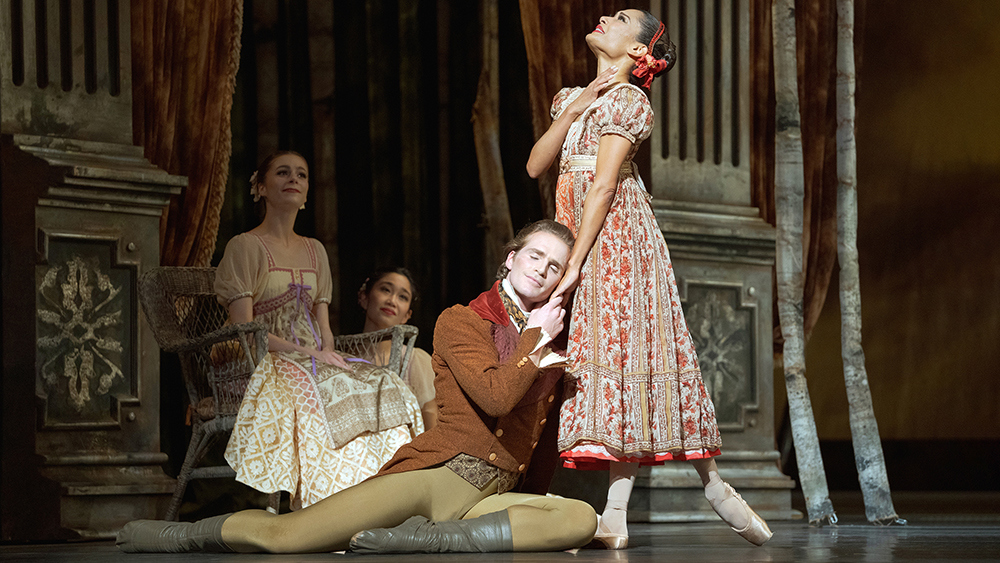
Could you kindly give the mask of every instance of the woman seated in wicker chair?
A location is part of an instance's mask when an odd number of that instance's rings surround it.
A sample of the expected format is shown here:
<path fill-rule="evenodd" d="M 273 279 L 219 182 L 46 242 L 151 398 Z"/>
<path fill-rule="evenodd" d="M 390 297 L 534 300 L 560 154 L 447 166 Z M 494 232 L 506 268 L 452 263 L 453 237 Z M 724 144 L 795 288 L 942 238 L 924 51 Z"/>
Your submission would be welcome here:
<path fill-rule="evenodd" d="M 412 315 L 412 305 L 418 298 L 417 287 L 409 270 L 402 267 L 379 268 L 368 276 L 358 292 L 358 303 L 365 312 L 364 332 L 375 331 L 406 323 Z M 435 398 L 434 375 L 430 354 L 419 348 L 414 348 L 410 362 L 402 378 L 414 393 L 420 405 L 425 429 L 429 430 L 437 424 L 438 408 Z M 387 340 L 379 343 L 376 353 L 382 364 L 389 355 L 391 343 Z"/>
<path fill-rule="evenodd" d="M 307 162 L 295 152 L 281 151 L 268 156 L 251 178 L 251 194 L 264 203 L 264 219 L 259 226 L 230 240 L 216 274 L 216 293 L 229 310 L 231 323 L 260 320 L 269 326 L 268 351 L 250 379 L 225 455 L 241 482 L 269 494 L 283 489 L 292 495 L 292 505 L 305 507 L 374 475 L 399 447 L 424 430 L 419 403 L 398 375 L 365 361 L 345 357 L 334 350 L 328 307 L 333 288 L 327 253 L 319 241 L 294 234 L 293 227 L 298 210 L 304 207 L 309 186 Z"/>

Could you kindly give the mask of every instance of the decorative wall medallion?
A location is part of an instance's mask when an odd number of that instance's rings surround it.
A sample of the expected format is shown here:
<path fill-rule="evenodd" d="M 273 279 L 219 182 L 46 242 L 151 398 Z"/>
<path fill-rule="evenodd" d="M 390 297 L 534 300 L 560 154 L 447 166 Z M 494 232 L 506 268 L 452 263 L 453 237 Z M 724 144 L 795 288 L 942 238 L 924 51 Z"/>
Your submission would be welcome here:
<path fill-rule="evenodd" d="M 68 392 L 68 401 L 78 413 L 93 400 L 92 394 L 106 396 L 117 378 L 123 380 L 122 365 L 124 331 L 121 300 L 117 299 L 123 287 L 113 285 L 111 278 L 103 273 L 96 257 L 85 258 L 74 253 L 65 263 L 51 266 L 45 272 L 38 287 L 38 347 L 41 377 L 48 389 L 65 388 Z"/>
<path fill-rule="evenodd" d="M 698 356 L 699 364 L 706 387 L 713 399 L 719 422 L 742 424 L 743 405 L 753 403 L 755 385 L 752 324 L 753 318 L 752 311 L 740 305 L 740 288 L 688 284 L 685 315 Z"/>

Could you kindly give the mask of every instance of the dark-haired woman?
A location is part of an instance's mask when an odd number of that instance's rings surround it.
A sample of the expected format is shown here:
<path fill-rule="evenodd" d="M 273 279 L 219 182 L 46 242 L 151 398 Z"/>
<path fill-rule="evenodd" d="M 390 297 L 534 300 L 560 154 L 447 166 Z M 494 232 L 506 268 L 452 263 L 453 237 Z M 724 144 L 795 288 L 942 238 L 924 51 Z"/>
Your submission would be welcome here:
<path fill-rule="evenodd" d="M 577 237 L 566 273 L 552 298 L 575 291 L 569 335 L 571 385 L 560 415 L 559 444 L 564 466 L 583 469 L 610 469 L 608 500 L 598 530 L 598 538 L 614 549 L 627 547 L 626 509 L 638 467 L 676 459 L 690 460 L 702 479 L 707 499 L 722 518 L 748 541 L 760 545 L 772 536 L 766 524 L 719 475 L 713 456 L 718 455 L 721 442 L 712 401 L 702 380 L 694 347 L 685 322 L 667 248 L 652 211 L 650 201 L 632 160 L 641 142 L 650 135 L 654 118 L 648 95 L 653 77 L 672 68 L 677 55 L 659 19 L 642 10 L 625 10 L 603 18 L 585 39 L 598 61 L 598 77 L 585 88 L 565 88 L 555 95 L 552 108 L 553 125 L 534 145 L 526 169 L 536 178 L 558 159 L 560 173 L 556 193 L 557 220 L 569 226 Z"/>
<path fill-rule="evenodd" d="M 358 292 L 358 303 L 365 312 L 364 332 L 375 331 L 406 323 L 412 315 L 412 306 L 418 296 L 416 285 L 410 272 L 405 267 L 378 269 L 368 276 Z M 402 378 L 414 393 L 421 409 L 425 430 L 429 430 L 437 424 L 438 408 L 435 400 L 434 375 L 430 354 L 419 348 L 414 348 L 409 365 Z M 391 353 L 391 341 L 383 341 L 376 352 L 382 361 Z"/>
<path fill-rule="evenodd" d="M 230 240 L 217 271 L 215 288 L 221 302 L 228 307 L 232 323 L 260 320 L 269 326 L 268 352 L 250 379 L 225 455 L 240 481 L 263 492 L 289 491 L 294 506 L 308 506 L 374 475 L 396 450 L 424 430 L 419 406 L 413 394 L 398 376 L 371 363 L 343 357 L 333 349 L 333 335 L 329 323 L 328 306 L 333 288 L 327 255 L 320 241 L 297 235 L 293 230 L 296 215 L 306 202 L 309 186 L 308 164 L 299 154 L 281 151 L 268 157 L 251 178 L 251 194 L 264 202 L 265 212 L 261 225 Z"/>

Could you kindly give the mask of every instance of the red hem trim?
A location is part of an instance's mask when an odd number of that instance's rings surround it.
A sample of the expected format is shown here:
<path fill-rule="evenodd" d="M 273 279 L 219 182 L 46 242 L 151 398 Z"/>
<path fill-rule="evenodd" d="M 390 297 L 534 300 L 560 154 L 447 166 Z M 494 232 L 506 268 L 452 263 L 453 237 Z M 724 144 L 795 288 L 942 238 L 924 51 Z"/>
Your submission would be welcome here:
<path fill-rule="evenodd" d="M 611 461 L 637 463 L 641 466 L 650 466 L 661 465 L 668 461 L 677 460 L 703 459 L 717 456 L 721 454 L 721 450 L 717 448 L 702 454 L 680 452 L 676 453 L 668 452 L 655 454 L 652 458 L 648 457 L 625 457 L 619 458 L 608 455 L 592 454 L 574 456 L 571 452 L 564 452 L 560 455 L 564 467 L 579 470 L 605 470 L 609 469 Z"/>

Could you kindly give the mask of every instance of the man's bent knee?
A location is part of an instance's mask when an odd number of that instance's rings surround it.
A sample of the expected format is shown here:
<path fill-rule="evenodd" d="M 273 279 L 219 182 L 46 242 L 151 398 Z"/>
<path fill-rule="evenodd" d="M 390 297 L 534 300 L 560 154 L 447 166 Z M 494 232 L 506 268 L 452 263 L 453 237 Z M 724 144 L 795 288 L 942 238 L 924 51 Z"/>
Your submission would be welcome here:
<path fill-rule="evenodd" d="M 590 542 L 593 538 L 597 528 L 597 515 L 592 506 L 586 502 L 574 499 L 560 499 L 556 508 L 559 520 L 559 525 L 552 528 L 553 532 L 557 533 L 564 544 L 569 548 L 583 546 Z"/>

